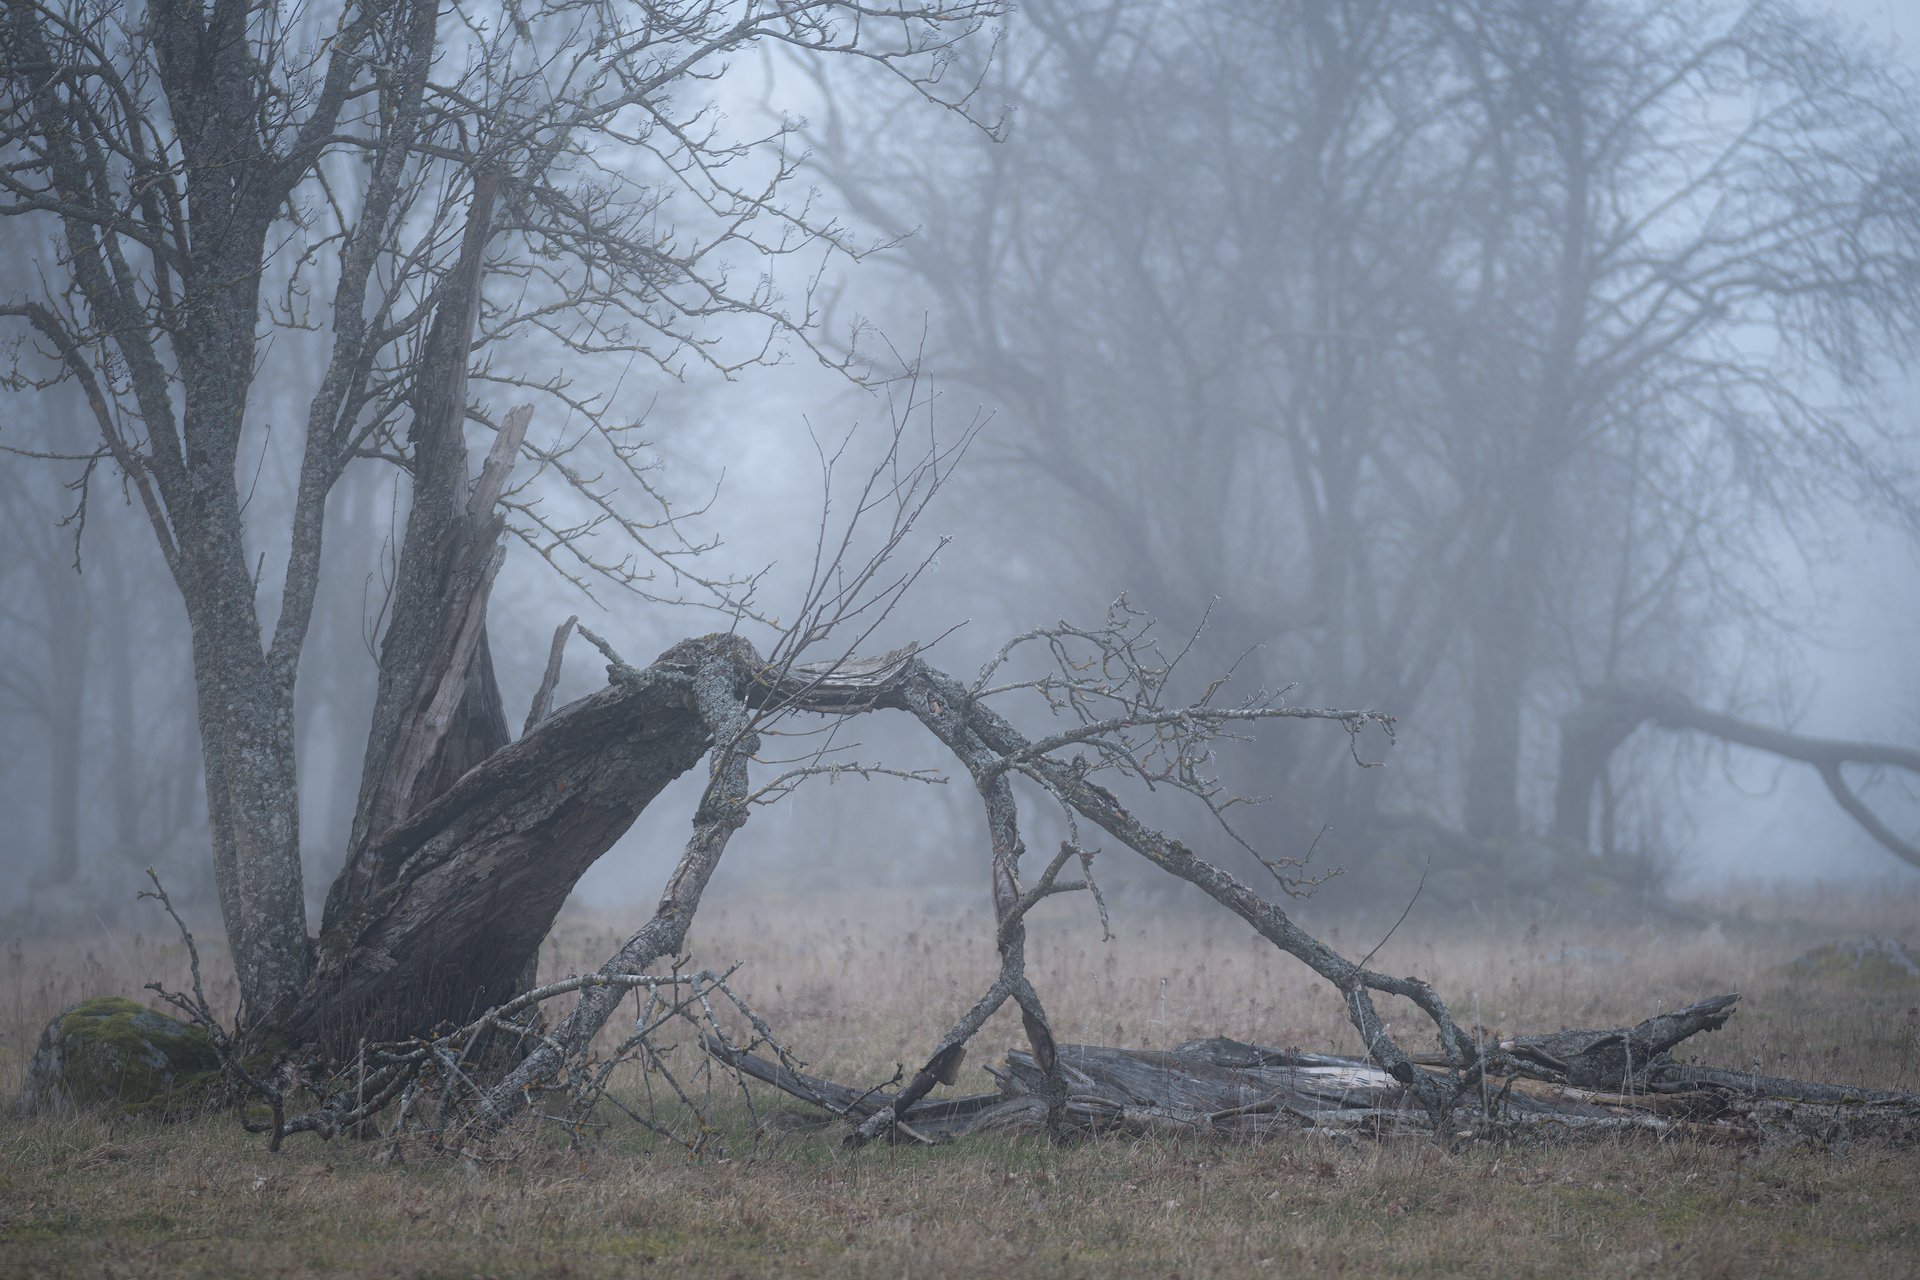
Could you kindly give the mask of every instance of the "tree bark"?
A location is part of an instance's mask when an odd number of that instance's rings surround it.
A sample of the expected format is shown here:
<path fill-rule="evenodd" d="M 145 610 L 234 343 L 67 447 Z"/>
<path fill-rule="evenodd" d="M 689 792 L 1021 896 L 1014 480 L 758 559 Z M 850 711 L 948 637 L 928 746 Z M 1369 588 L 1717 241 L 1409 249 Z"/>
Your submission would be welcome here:
<path fill-rule="evenodd" d="M 296 1038 L 314 1040 L 337 1054 L 348 1050 L 356 1038 L 407 1035 L 445 1020 L 460 1021 L 519 992 L 527 955 L 536 951 L 577 880 L 625 831 L 666 784 L 697 764 L 711 741 L 694 708 L 686 679 L 673 668 L 647 679 L 619 682 L 553 713 L 522 738 L 494 753 L 416 813 L 365 846 L 367 864 L 383 868 L 382 879 L 355 899 L 330 901 L 312 982 L 286 1027 Z"/>
<path fill-rule="evenodd" d="M 1561 1140 L 1624 1129 L 1745 1143 L 1875 1139 L 1909 1145 L 1920 1142 L 1920 1096 L 1675 1063 L 1670 1050 L 1689 1037 L 1724 1025 L 1738 997 L 1722 995 L 1627 1027 L 1520 1038 L 1495 1047 L 1485 1087 L 1465 1093 L 1442 1124 L 1417 1104 L 1406 1082 L 1367 1060 L 1254 1045 L 1223 1038 L 1196 1040 L 1165 1051 L 1064 1044 L 1058 1051 L 1071 1083 L 1063 1108 L 1066 1126 L 1082 1133 L 1248 1138 L 1302 1132 L 1347 1136 L 1433 1131 L 1449 1136 L 1538 1135 Z M 1049 1116 L 1049 1076 L 1029 1054 L 1014 1050 L 992 1074 L 998 1092 L 915 1102 L 900 1109 L 905 1132 L 922 1141 L 1039 1129 Z M 702 1046 L 720 1061 L 845 1121 L 865 1123 L 889 1104 L 885 1096 L 797 1072 L 706 1038 Z"/>

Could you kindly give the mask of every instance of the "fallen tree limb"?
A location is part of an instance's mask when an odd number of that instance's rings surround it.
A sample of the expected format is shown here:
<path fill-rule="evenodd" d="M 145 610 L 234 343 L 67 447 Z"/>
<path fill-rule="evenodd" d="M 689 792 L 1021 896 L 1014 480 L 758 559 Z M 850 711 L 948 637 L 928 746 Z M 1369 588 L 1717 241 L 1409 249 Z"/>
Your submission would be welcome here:
<path fill-rule="evenodd" d="M 1725 1142 L 1766 1143 L 1813 1140 L 1830 1144 L 1865 1139 L 1920 1144 L 1920 1096 L 1769 1077 L 1675 1063 L 1669 1051 L 1687 1037 L 1724 1025 L 1738 997 L 1721 995 L 1629 1027 L 1519 1038 L 1488 1049 L 1486 1074 L 1439 1120 L 1421 1103 L 1415 1088 L 1370 1061 L 1247 1044 L 1223 1038 L 1196 1040 L 1163 1052 L 1062 1044 L 1055 1058 L 1065 1100 L 1051 1100 L 1049 1077 L 1029 1051 L 1011 1050 L 1000 1068 L 989 1068 L 999 1090 L 949 1099 L 891 1097 L 816 1078 L 703 1037 L 704 1048 L 728 1066 L 858 1126 L 892 1112 L 915 1139 L 939 1141 L 997 1132 L 1066 1128 L 1082 1135 L 1123 1132 L 1242 1138 L 1305 1132 L 1348 1135 L 1441 1134 L 1451 1137 L 1532 1137 L 1559 1139 L 1627 1132 Z M 1573 1083 L 1624 1059 L 1628 1050 L 1649 1052 L 1609 1090 Z M 1434 1087 L 1452 1087 L 1448 1078 L 1430 1066 L 1420 1072 Z"/>
<path fill-rule="evenodd" d="M 1263 693 L 1230 707 L 1212 705 L 1217 682 L 1194 704 L 1164 699 L 1170 667 L 1146 636 L 1151 625 L 1120 601 L 1102 629 L 1036 630 L 1059 660 L 1059 673 L 1037 683 L 1044 697 L 1072 709 L 1086 729 L 1034 741 L 985 703 L 981 690 L 997 659 L 973 689 L 924 662 L 912 648 L 877 658 L 802 664 L 764 660 L 742 637 L 721 634 L 682 642 L 644 669 L 629 666 L 603 639 L 581 631 L 610 658 L 611 687 L 541 719 L 525 738 L 490 757 L 381 840 L 391 882 L 323 935 L 312 991 L 293 1027 L 297 1039 L 342 1047 L 350 1029 L 365 1037 L 398 966 L 416 966 L 408 985 L 462 985 L 461 1022 L 514 996 L 507 972 L 486 972 L 475 942 L 510 930 L 545 931 L 571 884 L 668 781 L 707 754 L 710 778 L 686 848 L 655 913 L 599 970 L 609 978 L 642 972 L 682 947 L 708 879 L 753 803 L 748 769 L 766 725 L 787 714 L 855 715 L 889 708 L 913 715 L 967 767 L 985 804 L 1000 973 L 935 1046 L 907 1086 L 862 1119 L 854 1145 L 880 1137 L 953 1071 L 967 1042 L 1008 999 L 1019 1006 L 1055 1133 L 1076 1127 L 1046 1013 L 1025 968 L 1025 914 L 1050 891 L 1084 890 L 1105 913 L 1078 823 L 1087 819 L 1171 874 L 1193 883 L 1336 986 L 1370 1056 L 1439 1123 L 1479 1055 L 1427 983 L 1357 966 L 1297 926 L 1279 906 L 1184 845 L 1141 822 L 1092 776 L 1105 769 L 1186 791 L 1206 803 L 1229 836 L 1224 801 L 1204 769 L 1216 739 L 1235 725 L 1281 719 L 1329 720 L 1354 734 L 1367 724 L 1392 725 L 1378 713 L 1290 707 Z M 489 1088 L 475 1124 L 494 1130 L 528 1106 L 535 1090 L 584 1053 L 618 1006 L 623 988 L 612 982 L 584 990 L 570 1015 Z M 1019 868 L 1024 851 L 1011 781 L 1016 772 L 1039 785 L 1066 812 L 1070 838 L 1028 891 Z M 1408 997 L 1434 1022 L 1449 1063 L 1448 1080 L 1418 1071 L 1388 1032 L 1370 997 L 1375 990 Z M 1085 878 L 1062 885 L 1056 874 L 1076 854 Z M 1287 893 L 1295 891 L 1280 859 L 1261 859 Z M 1070 654 L 1062 636 L 1092 648 L 1092 659 Z M 485 876 L 492 892 L 473 894 L 474 876 Z M 313 1128 L 337 1127 L 322 1115 Z"/>

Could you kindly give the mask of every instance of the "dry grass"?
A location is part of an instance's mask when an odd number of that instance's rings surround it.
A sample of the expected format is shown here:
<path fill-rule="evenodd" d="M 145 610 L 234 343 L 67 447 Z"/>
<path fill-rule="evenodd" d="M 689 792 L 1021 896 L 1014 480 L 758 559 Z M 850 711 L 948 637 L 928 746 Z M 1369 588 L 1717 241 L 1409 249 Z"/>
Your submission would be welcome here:
<path fill-rule="evenodd" d="M 1112 1141 L 1059 1149 L 1027 1139 L 844 1154 L 827 1131 L 753 1141 L 743 1111 L 729 1114 L 731 1159 L 693 1163 L 629 1129 L 614 1129 L 582 1157 L 525 1137 L 514 1160 L 377 1162 L 375 1144 L 297 1140 L 276 1157 L 224 1118 L 173 1127 L 93 1120 L 0 1123 L 0 1275 L 636 1275 L 655 1268 L 694 1275 L 1244 1275 L 1278 1274 L 1913 1275 L 1920 1267 L 1920 1163 L 1910 1151 L 1766 1152 L 1641 1140 L 1583 1147 L 1445 1150 L 1425 1142 L 1344 1146 L 1300 1138 L 1246 1146 Z M 1920 983 L 1889 987 L 1791 975 L 1783 964 L 1817 942 L 1879 933 L 1915 942 L 1920 895 L 1754 896 L 1703 928 L 1567 928 L 1550 918 L 1405 925 L 1375 964 L 1431 977 L 1463 1014 L 1501 1032 L 1616 1023 L 1723 990 L 1743 993 L 1743 1012 L 1700 1050 L 1714 1062 L 1888 1087 L 1920 1086 Z M 736 984 L 822 1074 L 872 1082 L 924 1050 L 992 973 L 993 953 L 980 917 L 930 911 L 907 896 L 773 904 L 712 903 L 694 942 L 698 964 L 744 963 Z M 1351 1053 L 1354 1044 L 1331 992 L 1227 920 L 1118 910 L 1120 940 L 1102 945 L 1081 903 L 1063 901 L 1036 920 L 1035 974 L 1063 1039 L 1159 1046 L 1206 1034 Z M 65 1002 L 176 975 L 178 953 L 147 938 L 105 937 L 15 947 L 0 998 L 0 1089 L 14 1090 L 40 1024 Z M 571 916 L 549 946 L 548 969 L 584 968 L 606 953 L 615 923 Z M 1349 919 L 1310 922 L 1364 953 L 1385 925 Z M 975 1061 L 1019 1039 L 1012 1021 L 989 1026 Z M 988 1086 L 972 1068 L 960 1088 Z"/>

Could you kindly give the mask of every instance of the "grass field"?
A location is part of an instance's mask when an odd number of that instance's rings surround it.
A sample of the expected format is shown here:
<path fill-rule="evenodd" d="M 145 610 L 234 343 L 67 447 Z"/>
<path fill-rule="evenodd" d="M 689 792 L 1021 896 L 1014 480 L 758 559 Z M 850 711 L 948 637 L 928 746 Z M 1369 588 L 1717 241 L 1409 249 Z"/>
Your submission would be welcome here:
<path fill-rule="evenodd" d="M 754 1129 L 738 1104 L 720 1112 L 726 1155 L 696 1161 L 623 1123 L 581 1154 L 536 1134 L 520 1134 L 490 1159 L 380 1157 L 385 1144 L 296 1138 L 277 1156 L 222 1116 L 175 1126 L 105 1119 L 0 1121 L 0 1275 L 465 1276 L 795 1275 L 1196 1276 L 1354 1274 L 1913 1276 L 1920 1273 L 1920 1154 L 1895 1149 L 1771 1150 L 1646 1139 L 1564 1147 L 1467 1147 L 1286 1138 L 1248 1145 L 1117 1139 L 1056 1148 L 1039 1139 L 978 1140 L 935 1149 L 840 1150 L 834 1129 Z M 1624 1023 L 1711 993 L 1740 991 L 1742 1012 L 1696 1049 L 1704 1061 L 1907 1090 L 1920 1087 L 1920 982 L 1792 971 L 1787 962 L 1820 942 L 1875 935 L 1919 942 L 1920 893 L 1799 892 L 1716 903 L 1700 924 L 1573 926 L 1549 917 L 1407 922 L 1374 964 L 1431 978 L 1462 1016 L 1499 1034 Z M 869 1084 L 916 1060 L 991 976 L 994 954 L 981 917 L 932 911 L 902 895 L 765 904 L 711 903 L 694 939 L 696 964 L 742 963 L 736 985 L 821 1075 Z M 1036 912 L 1033 972 L 1063 1040 L 1163 1047 L 1203 1034 L 1351 1054 L 1356 1046 L 1330 990 L 1228 920 L 1117 909 L 1117 940 L 1107 944 L 1071 899 Z M 66 1002 L 181 976 L 177 945 L 102 929 L 96 936 L 10 943 L 0 1006 L 0 1089 L 13 1094 L 41 1025 Z M 587 968 L 609 951 L 619 921 L 569 915 L 548 947 L 548 971 Z M 1020 1040 L 1017 1023 L 997 1020 L 983 1034 L 958 1090 L 991 1087 L 978 1066 Z M 1390 921 L 1312 919 L 1352 954 L 1371 947 Z"/>

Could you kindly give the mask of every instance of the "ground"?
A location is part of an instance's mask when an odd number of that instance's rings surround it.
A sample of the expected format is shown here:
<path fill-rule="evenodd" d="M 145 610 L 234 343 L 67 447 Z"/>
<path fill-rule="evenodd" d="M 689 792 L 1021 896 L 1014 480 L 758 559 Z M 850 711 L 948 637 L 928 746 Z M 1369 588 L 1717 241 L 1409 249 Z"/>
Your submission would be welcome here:
<path fill-rule="evenodd" d="M 1198 1142 L 1105 1141 L 1058 1149 L 1034 1138 L 975 1141 L 937 1149 L 841 1151 L 831 1131 L 755 1127 L 737 1103 L 722 1109 L 726 1154 L 695 1161 L 622 1124 L 579 1153 L 538 1132 L 476 1158 L 434 1158 L 375 1142 L 291 1140 L 279 1156 L 220 1115 L 173 1126 L 142 1119 L 0 1121 L 0 1275 L 471 1276 L 794 1275 L 1195 1276 L 1370 1274 L 1911 1276 L 1920 1271 L 1920 1156 L 1886 1149 L 1756 1151 L 1733 1145 L 1619 1139 L 1577 1147 L 1469 1147 L 1295 1139 L 1234 1146 Z M 1803 892 L 1703 904 L 1698 921 L 1605 925 L 1499 914 L 1403 925 L 1375 963 L 1433 978 L 1463 1017 L 1501 1033 L 1620 1023 L 1721 990 L 1743 994 L 1742 1012 L 1697 1050 L 1706 1061 L 1883 1087 L 1920 1088 L 1920 982 L 1789 964 L 1821 942 L 1885 935 L 1919 943 L 1920 891 Z M 992 973 L 992 948 L 981 918 L 906 897 L 777 901 L 769 890 L 757 904 L 715 902 L 693 941 L 698 964 L 742 963 L 737 984 L 823 1075 L 874 1082 L 920 1053 Z M 1306 1049 L 1354 1050 L 1333 995 L 1300 967 L 1263 949 L 1231 920 L 1116 902 L 1119 940 L 1103 945 L 1081 902 L 1058 901 L 1035 921 L 1035 974 L 1064 1040 L 1160 1046 L 1211 1033 Z M 45 1018 L 83 994 L 138 994 L 141 981 L 176 977 L 178 948 L 124 930 L 11 947 L 0 1042 L 0 1089 L 12 1095 Z M 545 959 L 550 972 L 582 968 L 609 949 L 617 918 L 566 918 Z M 978 1066 L 1018 1039 L 1017 1023 L 990 1024 L 958 1088 L 987 1087 Z M 1373 946 L 1385 923 L 1310 918 L 1352 952 Z"/>

